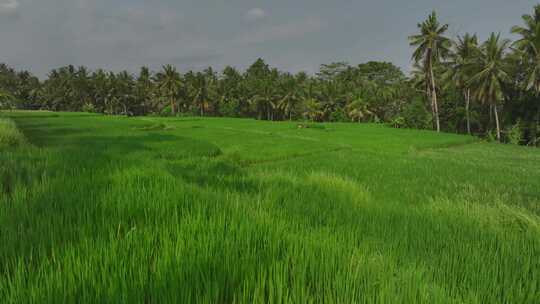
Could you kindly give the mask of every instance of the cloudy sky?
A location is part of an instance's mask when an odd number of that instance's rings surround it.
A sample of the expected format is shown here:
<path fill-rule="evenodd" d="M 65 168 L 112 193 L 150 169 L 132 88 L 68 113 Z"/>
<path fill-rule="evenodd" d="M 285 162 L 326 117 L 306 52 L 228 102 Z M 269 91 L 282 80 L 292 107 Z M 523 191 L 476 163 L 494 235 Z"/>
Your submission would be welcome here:
<path fill-rule="evenodd" d="M 410 67 L 410 51 L 406 37 L 416 31 L 416 24 L 434 9 L 438 11 L 443 21 L 451 25 L 450 35 L 454 36 L 469 31 L 484 37 L 492 30 L 507 35 L 511 26 L 521 23 L 520 15 L 531 12 L 536 1 L 516 0 L 276 0 L 0 0 L 0 60 L 17 68 L 29 69 L 42 77 L 52 68 L 69 64 L 117 70 L 126 69 L 133 72 L 143 65 L 156 69 L 165 64 L 172 64 L 184 71 L 188 69 L 200 69 L 207 66 L 221 68 L 228 64 L 242 69 L 261 56 L 273 66 L 294 72 L 302 70 L 314 73 L 322 62 L 345 61 L 354 64 L 370 60 L 392 61 L 406 70 Z"/>

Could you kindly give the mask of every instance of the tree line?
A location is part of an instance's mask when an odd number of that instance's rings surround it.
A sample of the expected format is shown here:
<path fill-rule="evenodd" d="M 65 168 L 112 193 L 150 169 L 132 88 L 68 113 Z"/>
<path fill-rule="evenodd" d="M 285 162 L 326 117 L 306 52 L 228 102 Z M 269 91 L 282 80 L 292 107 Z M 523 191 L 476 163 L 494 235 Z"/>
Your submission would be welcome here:
<path fill-rule="evenodd" d="M 42 109 L 57 111 L 83 111 L 117 115 L 152 115 L 175 116 L 185 115 L 247 117 L 265 120 L 305 120 L 321 122 L 367 122 L 386 123 L 398 128 L 414 128 L 479 135 L 496 140 L 531 145 L 540 145 L 540 4 L 528 15 L 523 15 L 523 25 L 512 27 L 511 32 L 519 38 L 512 42 L 493 32 L 485 41 L 480 41 L 476 34 L 464 34 L 453 39 L 447 36 L 449 25 L 440 23 L 435 12 L 418 25 L 418 33 L 409 37 L 409 43 L 414 49 L 412 56 L 414 67 L 409 76 L 390 62 L 369 62 L 353 66 L 343 62 L 323 64 L 314 76 L 303 72 L 292 74 L 271 67 L 260 58 L 244 71 L 229 66 L 218 72 L 210 68 L 203 71 L 189 71 L 183 74 L 171 65 L 164 66 L 160 71 L 154 72 L 143 66 L 135 76 L 127 71 L 116 72 L 101 70 L 90 71 L 87 67 L 67 66 L 52 70 L 43 81 L 26 71 L 17 71 L 5 64 L 0 64 L 0 104 L 1 108 Z"/>

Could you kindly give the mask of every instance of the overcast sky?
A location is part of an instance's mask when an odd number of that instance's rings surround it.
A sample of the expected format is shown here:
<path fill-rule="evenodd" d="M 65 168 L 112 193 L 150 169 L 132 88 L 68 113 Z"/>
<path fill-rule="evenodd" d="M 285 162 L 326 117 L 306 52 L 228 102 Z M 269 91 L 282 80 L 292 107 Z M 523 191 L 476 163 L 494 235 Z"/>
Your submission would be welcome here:
<path fill-rule="evenodd" d="M 183 71 L 211 66 L 219 69 L 229 64 L 243 69 L 261 56 L 272 66 L 293 72 L 300 71 L 315 72 L 321 63 L 344 61 L 355 64 L 371 60 L 391 61 L 406 70 L 410 68 L 410 52 L 407 37 L 416 31 L 416 24 L 421 21 L 434 9 L 438 11 L 443 22 L 451 24 L 449 35 L 453 36 L 467 32 L 476 32 L 484 39 L 492 30 L 507 35 L 512 25 L 521 24 L 520 15 L 531 12 L 536 1 L 519 0 L 310 0 L 5 0 L 0 0 L 0 61 L 18 68 L 28 69 L 42 77 L 52 68 L 70 64 L 87 66 L 93 69 L 102 68 L 135 72 L 143 65 L 156 69 L 165 64 L 174 64 Z"/>

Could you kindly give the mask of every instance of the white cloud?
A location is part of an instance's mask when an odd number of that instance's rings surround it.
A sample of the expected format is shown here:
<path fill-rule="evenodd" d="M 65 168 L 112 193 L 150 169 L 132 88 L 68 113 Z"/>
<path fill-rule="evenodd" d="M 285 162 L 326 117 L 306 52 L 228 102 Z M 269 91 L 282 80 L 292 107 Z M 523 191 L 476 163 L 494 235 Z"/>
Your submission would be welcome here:
<path fill-rule="evenodd" d="M 16 0 L 0 0 L 0 13 L 4 12 L 8 12 L 7 13 L 15 11 L 18 7 L 19 6 L 19 2 Z"/>
<path fill-rule="evenodd" d="M 259 8 L 253 8 L 246 12 L 245 17 L 247 20 L 252 21 L 259 20 L 264 18 L 268 15 L 267 14 L 263 9 Z"/>

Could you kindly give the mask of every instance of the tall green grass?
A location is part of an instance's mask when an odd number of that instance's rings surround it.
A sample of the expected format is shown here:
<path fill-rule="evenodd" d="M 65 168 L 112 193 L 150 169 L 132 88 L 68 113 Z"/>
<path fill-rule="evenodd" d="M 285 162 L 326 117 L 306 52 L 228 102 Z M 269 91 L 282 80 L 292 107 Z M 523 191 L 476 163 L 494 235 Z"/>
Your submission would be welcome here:
<path fill-rule="evenodd" d="M 0 149 L 3 149 L 11 147 L 16 147 L 24 144 L 25 140 L 24 136 L 17 128 L 15 124 L 11 119 L 5 118 L 0 117 Z"/>
<path fill-rule="evenodd" d="M 14 112 L 11 116 L 32 144 L 0 152 L 0 173 L 11 177 L 0 196 L 0 299 L 7 303 L 183 303 L 188 302 L 235 303 L 537 303 L 540 296 L 540 153 L 531 149 L 471 142 L 469 137 L 389 129 L 377 125 L 327 124 L 325 131 L 296 128 L 294 124 L 228 119 L 133 119 L 85 115 Z"/>

